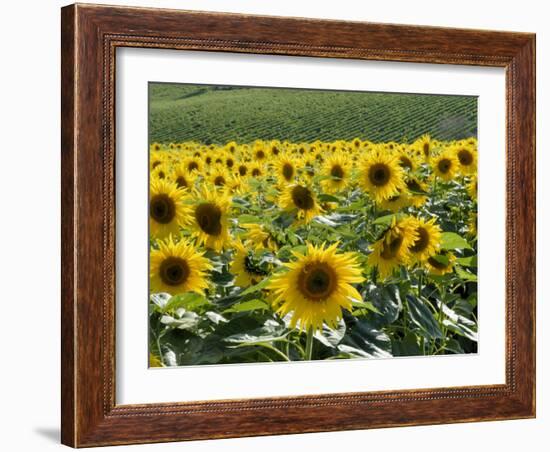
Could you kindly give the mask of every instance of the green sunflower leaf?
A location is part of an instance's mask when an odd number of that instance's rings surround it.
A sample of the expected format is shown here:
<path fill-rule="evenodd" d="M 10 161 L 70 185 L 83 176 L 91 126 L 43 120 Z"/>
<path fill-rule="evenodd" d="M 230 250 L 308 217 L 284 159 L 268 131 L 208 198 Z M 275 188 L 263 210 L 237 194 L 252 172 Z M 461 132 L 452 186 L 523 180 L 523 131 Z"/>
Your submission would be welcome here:
<path fill-rule="evenodd" d="M 320 194 L 318 196 L 319 201 L 324 202 L 334 202 L 339 203 L 340 201 L 341 200 L 337 197 L 336 196 L 324 193 Z"/>
<path fill-rule="evenodd" d="M 258 310 L 265 310 L 269 309 L 269 305 L 264 301 L 260 299 L 253 299 L 251 300 L 245 301 L 234 305 L 230 308 L 225 310 L 224 313 L 248 312 Z"/>
<path fill-rule="evenodd" d="M 271 279 L 271 276 L 265 278 L 257 284 L 249 287 L 239 294 L 242 296 L 254 293 L 259 291 L 265 288 L 269 283 Z"/>
<path fill-rule="evenodd" d="M 441 247 L 446 250 L 459 249 L 472 249 L 468 242 L 458 234 L 451 232 L 443 232 L 441 235 Z"/>
<path fill-rule="evenodd" d="M 259 217 L 252 215 L 246 214 L 242 214 L 244 215 L 240 215 L 237 219 L 239 224 L 257 224 L 262 222 L 262 221 Z"/>
<path fill-rule="evenodd" d="M 439 326 L 426 302 L 411 295 L 407 295 L 406 297 L 410 319 L 427 337 L 433 338 L 442 339 L 443 335 Z"/>
<path fill-rule="evenodd" d="M 475 281 L 477 281 L 477 275 L 476 275 L 465 270 L 459 266 L 455 266 L 455 270 L 457 274 L 461 279 L 474 282 Z"/>
<path fill-rule="evenodd" d="M 404 215 L 400 213 L 396 213 L 398 214 L 391 214 L 382 216 L 375 219 L 372 223 L 372 224 L 379 225 L 390 226 L 394 218 L 397 220 L 401 219 Z"/>
<path fill-rule="evenodd" d="M 189 293 L 179 294 L 171 297 L 165 305 L 163 311 L 164 312 L 168 312 L 177 310 L 182 308 L 189 311 L 196 311 L 197 309 L 209 304 L 209 301 L 202 295 L 191 292 L 187 292 Z"/>
<path fill-rule="evenodd" d="M 447 255 L 443 255 L 439 254 L 431 257 L 432 259 L 436 261 L 440 264 L 446 266 L 448 266 L 449 262 L 449 258 Z"/>
<path fill-rule="evenodd" d="M 472 256 L 457 258 L 456 261 L 459 264 L 463 266 L 470 267 L 477 267 L 477 256 L 475 255 L 473 256 Z"/>

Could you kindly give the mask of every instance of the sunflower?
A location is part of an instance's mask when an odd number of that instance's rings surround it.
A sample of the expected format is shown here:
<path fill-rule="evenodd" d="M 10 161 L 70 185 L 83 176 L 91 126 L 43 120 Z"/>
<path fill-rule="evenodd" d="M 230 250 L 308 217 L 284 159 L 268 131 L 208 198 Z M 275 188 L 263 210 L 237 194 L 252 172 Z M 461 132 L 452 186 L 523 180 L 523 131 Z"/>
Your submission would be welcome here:
<path fill-rule="evenodd" d="M 391 197 L 386 200 L 380 202 L 378 205 L 382 210 L 387 210 L 391 211 L 395 213 L 399 211 L 404 208 L 408 207 L 412 205 L 412 197 L 408 193 L 404 191 L 400 191 L 398 194 Z"/>
<path fill-rule="evenodd" d="M 361 294 L 351 285 L 364 282 L 360 267 L 353 253 L 338 253 L 336 243 L 326 248 L 324 244 L 318 247 L 308 243 L 306 254 L 292 253 L 297 260 L 285 264 L 289 271 L 276 274 L 271 280 L 268 287 L 273 291 L 273 303 L 277 308 L 277 312 L 282 318 L 292 312 L 290 324 L 293 328 L 297 326 L 303 330 L 321 330 L 324 322 L 334 328 L 342 317 L 342 309 L 351 309 L 352 299 L 361 300 Z"/>
<path fill-rule="evenodd" d="M 149 367 L 164 367 L 164 365 L 162 362 L 161 358 L 156 355 L 155 355 L 152 353 L 150 353 L 149 356 Z"/>
<path fill-rule="evenodd" d="M 316 199 L 315 193 L 311 187 L 305 184 L 299 183 L 294 183 L 296 184 L 289 185 L 283 192 L 280 198 L 280 207 L 287 211 L 296 211 L 296 216 L 297 224 L 307 224 L 313 220 L 313 218 L 321 214 L 322 210 Z"/>
<path fill-rule="evenodd" d="M 230 176 L 226 169 L 222 165 L 217 165 L 211 172 L 208 179 L 216 188 L 225 188 L 229 181 Z"/>
<path fill-rule="evenodd" d="M 444 275 L 453 271 L 454 264 L 456 260 L 456 258 L 452 253 L 446 252 L 444 253 L 438 254 L 430 257 L 426 260 L 425 264 L 428 270 L 431 275 Z"/>
<path fill-rule="evenodd" d="M 207 155 L 205 155 L 203 159 L 207 167 L 208 167 L 212 164 L 213 160 L 213 156 L 209 154 Z"/>
<path fill-rule="evenodd" d="M 222 159 L 222 163 L 224 164 L 228 171 L 233 171 L 237 161 L 234 155 L 229 153 L 223 155 Z"/>
<path fill-rule="evenodd" d="M 356 150 L 359 150 L 362 145 L 362 143 L 360 139 L 358 138 L 354 138 L 351 143 L 352 148 Z"/>
<path fill-rule="evenodd" d="M 427 161 L 429 161 L 434 144 L 428 134 L 426 134 L 417 139 L 413 144 L 413 148 L 417 149 L 421 156 Z"/>
<path fill-rule="evenodd" d="M 251 242 L 256 250 L 261 249 L 267 249 L 275 252 L 278 248 L 277 242 L 276 241 L 269 231 L 266 230 L 265 226 L 258 224 L 250 223 L 246 223 L 246 224 L 239 225 L 247 231 L 244 233 L 243 238 L 247 241 Z"/>
<path fill-rule="evenodd" d="M 253 156 L 256 162 L 264 162 L 268 158 L 268 154 L 267 154 L 265 149 L 264 149 L 263 145 L 259 145 L 254 149 L 253 154 Z"/>
<path fill-rule="evenodd" d="M 233 154 L 235 153 L 238 148 L 238 144 L 234 141 L 231 141 L 225 145 L 225 149 L 228 153 Z"/>
<path fill-rule="evenodd" d="M 216 151 L 212 157 L 211 165 L 219 166 L 223 166 L 224 164 L 224 158 L 221 152 Z"/>
<path fill-rule="evenodd" d="M 417 238 L 410 248 L 410 251 L 413 261 L 418 262 L 424 262 L 437 253 L 441 244 L 441 229 L 435 222 L 435 218 L 427 221 L 421 218 L 415 219 L 416 225 L 415 224 L 416 230 Z"/>
<path fill-rule="evenodd" d="M 457 144 L 453 149 L 459 162 L 459 168 L 462 173 L 463 174 L 467 175 L 476 173 L 477 169 L 477 152 L 473 146 L 465 144 Z"/>
<path fill-rule="evenodd" d="M 236 165 L 236 169 L 235 174 L 237 174 L 242 177 L 248 176 L 250 172 L 249 169 L 249 165 L 247 162 L 241 161 Z"/>
<path fill-rule="evenodd" d="M 230 272 L 236 276 L 235 283 L 238 286 L 244 288 L 258 283 L 269 274 L 269 268 L 265 268 L 259 264 L 253 251 L 246 249 L 241 241 L 237 239 L 234 244 L 235 253 L 230 268 Z"/>
<path fill-rule="evenodd" d="M 231 193 L 240 195 L 244 194 L 248 192 L 250 188 L 247 180 L 239 175 L 232 175 L 226 183 L 226 187 Z"/>
<path fill-rule="evenodd" d="M 468 192 L 472 200 L 476 201 L 477 200 L 478 186 L 478 179 L 476 175 L 475 175 L 471 177 L 467 187 Z"/>
<path fill-rule="evenodd" d="M 228 216 L 232 200 L 224 191 L 210 191 L 207 187 L 203 187 L 191 208 L 189 223 L 193 231 L 192 234 L 197 240 L 199 244 L 204 244 L 204 246 L 219 252 L 225 248 L 231 241 L 229 230 L 229 220 Z"/>
<path fill-rule="evenodd" d="M 468 218 L 467 226 L 468 228 L 467 234 L 471 237 L 473 238 L 477 237 L 478 233 L 477 222 L 478 224 L 477 212 L 470 212 Z"/>
<path fill-rule="evenodd" d="M 190 190 L 194 187 L 196 177 L 193 173 L 189 173 L 186 168 L 184 164 L 179 164 L 174 167 L 171 178 L 176 184 L 180 188 Z"/>
<path fill-rule="evenodd" d="M 165 162 L 166 153 L 159 150 L 160 148 L 150 153 L 150 158 L 149 162 L 150 166 L 150 169 L 153 170 L 158 166 Z"/>
<path fill-rule="evenodd" d="M 411 206 L 419 207 L 426 203 L 427 199 L 428 188 L 426 184 L 417 178 L 415 177 L 408 177 L 405 182 L 410 195 Z"/>
<path fill-rule="evenodd" d="M 431 164 L 435 174 L 442 179 L 448 181 L 453 179 L 459 169 L 460 164 L 455 154 L 452 150 L 447 150 L 443 152 L 433 157 L 432 156 Z"/>
<path fill-rule="evenodd" d="M 418 168 L 419 164 L 418 158 L 416 154 L 409 148 L 399 149 L 397 153 L 399 164 L 404 170 L 410 172 L 414 171 Z"/>
<path fill-rule="evenodd" d="M 369 192 L 372 198 L 378 203 L 399 194 L 399 190 L 403 190 L 405 187 L 403 170 L 399 164 L 397 156 L 388 153 L 378 148 L 372 152 L 369 153 L 362 163 L 359 178 L 359 184 L 365 191 Z"/>
<path fill-rule="evenodd" d="M 301 157 L 300 160 L 302 163 L 300 170 L 300 175 L 310 181 L 313 179 L 316 174 L 316 160 L 314 156 Z"/>
<path fill-rule="evenodd" d="M 256 163 L 252 163 L 249 167 L 250 172 L 250 176 L 254 178 L 260 178 L 264 176 L 265 172 L 264 165 L 260 163 L 254 162 Z"/>
<path fill-rule="evenodd" d="M 308 151 L 308 147 L 307 143 L 301 143 L 297 146 L 296 150 L 297 154 L 301 156 L 302 156 L 306 155 Z"/>
<path fill-rule="evenodd" d="M 273 141 L 270 145 L 269 150 L 272 157 L 277 157 L 281 152 L 281 143 L 277 141 Z"/>
<path fill-rule="evenodd" d="M 281 186 L 285 186 L 289 183 L 293 182 L 297 174 L 297 160 L 289 154 L 286 153 L 279 156 L 275 163 L 275 173 L 279 182 Z"/>
<path fill-rule="evenodd" d="M 338 152 L 327 158 L 323 167 L 323 175 L 327 176 L 330 178 L 321 181 L 321 185 L 326 193 L 336 193 L 342 191 L 347 185 L 350 179 L 351 167 L 348 156 L 342 152 Z"/>
<path fill-rule="evenodd" d="M 203 168 L 203 164 L 202 160 L 198 157 L 189 157 L 185 159 L 183 163 L 188 173 L 192 173 L 195 172 L 198 174 L 202 173 Z"/>
<path fill-rule="evenodd" d="M 163 238 L 171 234 L 177 235 L 181 226 L 184 224 L 190 212 L 189 209 L 183 202 L 185 198 L 185 191 L 181 189 L 173 182 L 163 179 L 152 179 L 150 183 L 149 202 L 149 218 L 150 232 L 153 237 L 159 238 Z"/>
<path fill-rule="evenodd" d="M 369 265 L 377 267 L 380 276 L 384 279 L 391 275 L 395 269 L 402 265 L 410 264 L 411 256 L 410 248 L 418 238 L 415 226 L 415 221 L 410 217 L 397 221 L 394 216 L 392 223 L 379 240 L 370 246 L 372 251 L 368 258 Z"/>
<path fill-rule="evenodd" d="M 174 243 L 171 234 L 167 239 L 157 242 L 159 248 L 151 251 L 150 256 L 150 278 L 151 292 L 165 292 L 172 295 L 189 292 L 195 292 L 202 295 L 204 294 L 204 289 L 208 287 L 208 282 L 206 278 L 206 272 L 212 269 L 210 262 L 188 242 L 184 240 Z"/>
<path fill-rule="evenodd" d="M 167 163 L 162 163 L 158 165 L 151 171 L 151 179 L 165 179 L 169 178 L 170 171 Z"/>

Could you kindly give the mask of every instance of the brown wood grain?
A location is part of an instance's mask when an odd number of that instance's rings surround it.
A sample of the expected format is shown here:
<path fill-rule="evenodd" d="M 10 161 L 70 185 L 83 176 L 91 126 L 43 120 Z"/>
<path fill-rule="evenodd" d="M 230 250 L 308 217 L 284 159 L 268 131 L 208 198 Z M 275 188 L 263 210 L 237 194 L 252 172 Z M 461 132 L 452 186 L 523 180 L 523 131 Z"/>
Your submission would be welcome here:
<path fill-rule="evenodd" d="M 62 442 L 74 447 L 370 428 L 534 417 L 535 413 L 535 36 L 531 34 L 368 23 L 88 5 L 77 4 L 62 8 Z M 120 406 L 115 404 L 115 208 L 114 71 L 117 47 L 142 47 L 288 55 L 506 67 L 507 130 L 506 167 L 506 381 L 504 385 L 237 400 Z"/>

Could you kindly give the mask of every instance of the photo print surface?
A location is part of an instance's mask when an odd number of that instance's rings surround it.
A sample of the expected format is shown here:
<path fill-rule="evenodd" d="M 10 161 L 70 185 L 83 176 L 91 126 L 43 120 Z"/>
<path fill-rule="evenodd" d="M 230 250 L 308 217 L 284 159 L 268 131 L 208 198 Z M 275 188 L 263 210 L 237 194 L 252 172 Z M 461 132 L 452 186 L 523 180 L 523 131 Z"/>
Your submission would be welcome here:
<path fill-rule="evenodd" d="M 149 351 L 149 367 L 161 367 L 349 359 L 364 359 L 477 353 L 477 147 L 478 99 L 474 96 L 338 91 L 280 88 L 160 83 L 149 82 Z"/>

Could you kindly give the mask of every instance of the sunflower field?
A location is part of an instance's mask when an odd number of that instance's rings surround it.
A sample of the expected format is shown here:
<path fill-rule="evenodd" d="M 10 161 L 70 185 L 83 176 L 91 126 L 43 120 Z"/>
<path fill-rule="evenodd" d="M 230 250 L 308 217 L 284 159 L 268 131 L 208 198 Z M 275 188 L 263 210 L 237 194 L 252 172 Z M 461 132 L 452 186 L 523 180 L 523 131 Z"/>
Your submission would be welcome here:
<path fill-rule="evenodd" d="M 196 141 L 156 142 L 150 143 L 149 231 L 150 235 L 149 354 L 151 367 L 218 364 L 477 353 L 477 141 L 475 137 L 441 141 L 424 134 L 407 141 L 371 141 L 362 138 L 324 141 L 258 140 L 212 144 Z"/>

